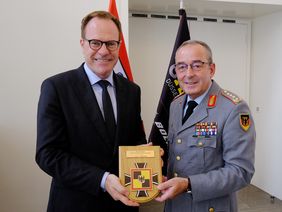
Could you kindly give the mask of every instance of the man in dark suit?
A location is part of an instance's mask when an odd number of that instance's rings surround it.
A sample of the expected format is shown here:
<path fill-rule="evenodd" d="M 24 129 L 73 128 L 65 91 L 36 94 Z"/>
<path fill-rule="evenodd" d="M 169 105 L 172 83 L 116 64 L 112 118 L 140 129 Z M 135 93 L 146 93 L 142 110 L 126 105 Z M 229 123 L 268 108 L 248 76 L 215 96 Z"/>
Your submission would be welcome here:
<path fill-rule="evenodd" d="M 118 146 L 140 145 L 146 143 L 146 139 L 142 126 L 140 100 L 140 89 L 137 85 L 114 73 L 113 68 L 117 62 L 121 35 L 121 29 L 120 22 L 108 12 L 98 11 L 89 14 L 82 20 L 80 41 L 85 61 L 79 68 L 50 77 L 43 82 L 38 107 L 36 161 L 42 170 L 49 174 L 52 178 L 48 207 L 47 212 L 78 212 L 101 211 L 138 211 L 138 208 L 139 204 L 128 199 L 128 191 L 121 185 L 117 176 L 118 172 Z M 104 99 L 104 91 L 101 85 L 101 79 L 106 85 L 107 92 L 111 99 L 114 122 L 110 128 L 105 121 L 108 114 L 105 110 Z"/>

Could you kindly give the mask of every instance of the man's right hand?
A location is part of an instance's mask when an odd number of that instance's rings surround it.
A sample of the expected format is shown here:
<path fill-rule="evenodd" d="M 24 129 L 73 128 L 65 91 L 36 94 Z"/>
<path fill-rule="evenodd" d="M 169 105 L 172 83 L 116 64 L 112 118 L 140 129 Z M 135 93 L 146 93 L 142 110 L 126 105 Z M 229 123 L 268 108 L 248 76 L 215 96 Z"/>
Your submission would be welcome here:
<path fill-rule="evenodd" d="M 129 192 L 124 186 L 122 186 L 118 177 L 112 174 L 109 174 L 106 179 L 105 186 L 106 191 L 111 195 L 114 200 L 118 201 L 118 200 L 125 204 L 125 205 L 132 206 L 139 206 L 139 204 L 138 203 L 133 201 L 128 198 Z"/>
<path fill-rule="evenodd" d="M 174 198 L 178 195 L 186 191 L 189 184 L 188 179 L 186 178 L 177 177 L 170 179 L 162 183 L 161 183 L 157 186 L 160 191 L 161 191 L 161 195 L 154 199 L 157 200 L 155 201 L 163 202 L 168 199 L 172 199 Z"/>

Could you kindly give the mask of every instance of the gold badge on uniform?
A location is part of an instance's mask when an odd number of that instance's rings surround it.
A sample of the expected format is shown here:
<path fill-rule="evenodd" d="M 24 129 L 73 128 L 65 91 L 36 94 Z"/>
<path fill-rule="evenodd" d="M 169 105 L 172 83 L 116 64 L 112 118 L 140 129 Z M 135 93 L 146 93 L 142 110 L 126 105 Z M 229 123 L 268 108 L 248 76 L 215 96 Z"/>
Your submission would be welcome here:
<path fill-rule="evenodd" d="M 247 113 L 241 113 L 240 116 L 240 126 L 241 126 L 243 130 L 247 131 L 249 128 L 251 123 L 250 122 L 250 115 Z"/>

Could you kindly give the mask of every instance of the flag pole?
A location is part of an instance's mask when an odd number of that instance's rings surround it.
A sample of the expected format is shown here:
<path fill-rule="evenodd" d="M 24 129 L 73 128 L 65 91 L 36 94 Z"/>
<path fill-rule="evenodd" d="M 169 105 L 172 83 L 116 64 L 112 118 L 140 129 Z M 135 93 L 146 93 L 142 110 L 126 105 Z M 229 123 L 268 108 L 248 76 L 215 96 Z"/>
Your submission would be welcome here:
<path fill-rule="evenodd" d="M 180 0 L 180 9 L 184 9 L 184 0 Z"/>

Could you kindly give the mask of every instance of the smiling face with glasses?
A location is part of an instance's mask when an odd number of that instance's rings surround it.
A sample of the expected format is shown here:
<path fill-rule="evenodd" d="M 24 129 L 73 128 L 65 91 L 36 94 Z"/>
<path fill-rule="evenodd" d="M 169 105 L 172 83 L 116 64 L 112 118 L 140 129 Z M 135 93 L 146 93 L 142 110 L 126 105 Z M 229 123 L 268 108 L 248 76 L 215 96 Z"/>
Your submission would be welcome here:
<path fill-rule="evenodd" d="M 201 71 L 204 65 L 205 64 L 209 64 L 208 62 L 204 62 L 199 60 L 200 61 L 194 61 L 190 64 L 182 63 L 178 63 L 174 65 L 175 71 L 180 73 L 184 73 L 187 72 L 188 68 L 190 67 L 192 71 L 197 71 L 195 72 Z"/>
<path fill-rule="evenodd" d="M 86 63 L 91 70 L 98 76 L 103 79 L 107 78 L 112 72 L 114 67 L 118 60 L 120 42 L 119 39 L 120 36 L 118 28 L 112 20 L 98 17 L 94 17 L 89 21 L 85 27 L 83 36 L 80 40 L 80 42 L 85 60 Z"/>
<path fill-rule="evenodd" d="M 89 42 L 89 46 L 92 50 L 97 51 L 101 48 L 104 43 L 106 47 L 109 51 L 114 51 L 118 49 L 120 42 L 121 41 L 110 40 L 112 41 L 103 41 L 95 39 L 91 39 L 93 40 L 86 40 Z"/>
<path fill-rule="evenodd" d="M 208 62 L 211 60 L 208 56 L 207 50 L 202 45 L 198 44 L 188 44 L 181 47 L 177 50 L 175 59 L 176 63 L 174 66 L 175 70 L 180 86 L 186 94 L 187 94 L 193 99 L 194 99 L 202 95 L 209 87 L 212 81 L 211 80 L 214 75 L 215 71 L 215 64 Z"/>

